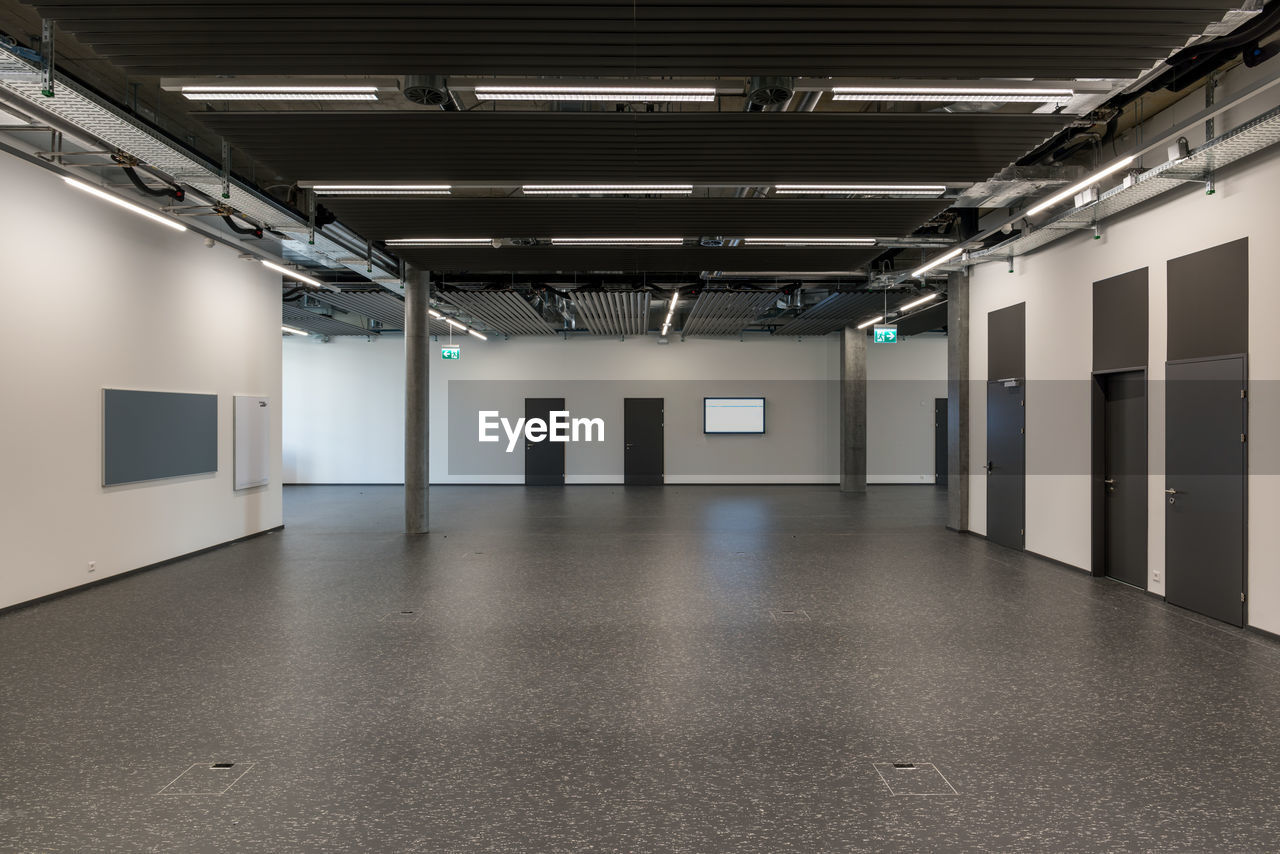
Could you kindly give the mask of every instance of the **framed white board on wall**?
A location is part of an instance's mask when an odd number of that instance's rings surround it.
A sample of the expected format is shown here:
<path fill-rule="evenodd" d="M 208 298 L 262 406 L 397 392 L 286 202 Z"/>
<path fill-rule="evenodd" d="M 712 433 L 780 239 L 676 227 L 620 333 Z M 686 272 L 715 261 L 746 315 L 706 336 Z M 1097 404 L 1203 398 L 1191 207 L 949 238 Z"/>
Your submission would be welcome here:
<path fill-rule="evenodd" d="M 270 435 L 271 413 L 270 398 L 261 396 L 234 395 L 234 490 L 240 490 L 265 485 L 269 482 L 270 468 Z"/>
<path fill-rule="evenodd" d="M 765 399 L 761 397 L 738 398 L 706 397 L 704 401 L 704 434 L 763 434 L 765 430 Z"/>

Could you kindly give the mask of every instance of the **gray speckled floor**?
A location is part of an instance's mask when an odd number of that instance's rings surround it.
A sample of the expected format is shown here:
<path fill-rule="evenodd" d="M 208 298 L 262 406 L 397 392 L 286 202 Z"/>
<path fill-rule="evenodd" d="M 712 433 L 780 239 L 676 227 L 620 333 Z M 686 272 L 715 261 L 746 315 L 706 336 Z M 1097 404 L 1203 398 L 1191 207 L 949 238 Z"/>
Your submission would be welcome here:
<path fill-rule="evenodd" d="M 400 535 L 397 488 L 302 487 L 286 490 L 287 530 L 0 617 L 0 852 L 751 852 L 1084 851 L 1271 852 L 1280 849 L 1280 646 L 1177 610 L 1143 594 L 943 530 L 943 497 L 928 487 L 877 487 L 866 497 L 840 495 L 833 487 L 434 488 L 434 534 L 410 541 Z M 932 762 L 958 794 L 893 796 L 872 763 Z M 219 785 L 212 762 L 254 763 L 224 795 L 174 794 Z M 195 762 L 205 776 L 157 794 Z M 769 613 L 806 611 L 808 621 Z"/>

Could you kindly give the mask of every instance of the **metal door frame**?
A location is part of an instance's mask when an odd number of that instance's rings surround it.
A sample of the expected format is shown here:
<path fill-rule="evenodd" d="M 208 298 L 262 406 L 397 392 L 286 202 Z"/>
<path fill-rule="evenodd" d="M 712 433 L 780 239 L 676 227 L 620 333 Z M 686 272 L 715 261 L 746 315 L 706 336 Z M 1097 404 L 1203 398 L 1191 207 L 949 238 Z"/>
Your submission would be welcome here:
<path fill-rule="evenodd" d="M 1148 365 L 1092 371 L 1091 376 L 1091 479 L 1090 484 L 1091 506 L 1091 575 L 1095 577 L 1106 577 L 1105 566 L 1105 470 L 1105 399 L 1103 378 L 1122 373 L 1142 373 L 1143 403 L 1143 427 L 1147 456 L 1148 491 L 1145 498 L 1150 502 L 1150 392 L 1150 373 Z M 1149 539 L 1151 521 L 1148 513 L 1146 533 Z M 1150 572 L 1150 550 L 1148 546 L 1148 579 Z"/>
<path fill-rule="evenodd" d="M 1251 431 L 1249 399 L 1247 395 L 1250 382 L 1249 360 L 1248 353 L 1237 353 L 1166 361 L 1166 384 L 1168 380 L 1167 366 L 1240 359 L 1243 367 L 1243 386 L 1245 393 L 1242 403 L 1243 427 L 1247 440 L 1241 443 L 1242 453 L 1242 549 L 1242 627 L 1249 627 L 1249 476 L 1249 448 L 1248 437 Z M 1166 457 L 1164 464 L 1165 488 L 1168 488 L 1167 450 L 1168 417 L 1167 408 L 1164 422 Z M 1167 546 L 1168 538 L 1167 509 L 1166 507 L 1165 540 L 1166 544 L 1164 574 L 1167 583 L 1168 553 Z"/>

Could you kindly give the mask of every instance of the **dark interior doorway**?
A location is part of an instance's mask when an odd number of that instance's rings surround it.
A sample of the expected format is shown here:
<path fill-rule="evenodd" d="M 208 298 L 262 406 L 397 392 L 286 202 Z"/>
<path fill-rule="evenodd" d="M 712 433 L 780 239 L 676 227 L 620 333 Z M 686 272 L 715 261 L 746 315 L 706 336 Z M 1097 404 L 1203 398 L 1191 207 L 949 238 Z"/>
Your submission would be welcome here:
<path fill-rule="evenodd" d="M 1099 395 L 1094 415 L 1098 423 L 1095 429 L 1101 445 L 1095 452 L 1095 472 L 1100 501 L 1095 533 L 1096 554 L 1100 565 L 1094 571 L 1141 589 L 1147 588 L 1148 533 L 1147 394 L 1145 369 L 1096 374 L 1095 381 Z"/>
<path fill-rule="evenodd" d="M 1246 565 L 1247 440 L 1246 357 L 1234 356 L 1168 362 L 1167 369 L 1166 416 L 1166 598 L 1169 602 L 1240 627 L 1245 620 Z"/>
<path fill-rule="evenodd" d="M 565 482 L 565 443 L 546 440 L 535 442 L 525 439 L 525 485 L 551 486 L 563 486 Z M 525 403 L 525 421 L 536 418 L 549 423 L 551 411 L 565 411 L 565 400 L 561 398 L 526 398 Z"/>
<path fill-rule="evenodd" d="M 992 380 L 988 384 L 987 415 L 987 536 L 989 540 L 1012 548 L 1024 549 L 1025 538 L 1025 383 L 1022 379 Z"/>
<path fill-rule="evenodd" d="M 625 398 L 624 403 L 624 484 L 629 485 L 662 485 L 664 481 L 665 446 L 664 441 L 664 398 Z"/>
<path fill-rule="evenodd" d="M 935 485 L 945 489 L 948 485 L 948 398 L 936 398 L 935 403 Z"/>

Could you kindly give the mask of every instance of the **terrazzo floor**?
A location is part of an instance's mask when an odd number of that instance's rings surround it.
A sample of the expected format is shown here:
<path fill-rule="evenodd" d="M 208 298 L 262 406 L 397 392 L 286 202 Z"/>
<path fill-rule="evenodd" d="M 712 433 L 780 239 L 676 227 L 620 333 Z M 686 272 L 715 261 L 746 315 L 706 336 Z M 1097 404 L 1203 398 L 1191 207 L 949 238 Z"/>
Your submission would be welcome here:
<path fill-rule="evenodd" d="M 929 487 L 873 487 L 868 496 L 842 495 L 832 487 L 434 487 L 432 535 L 410 539 L 399 534 L 400 490 L 388 487 L 289 487 L 285 530 L 0 616 L 0 852 L 607 852 L 715 854 L 719 852 L 1277 852 L 1280 840 L 1280 644 L 1197 617 L 1143 593 L 944 530 L 945 496 Z"/>

